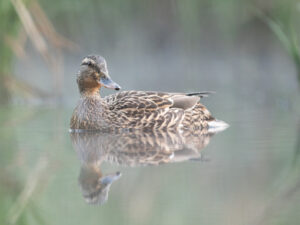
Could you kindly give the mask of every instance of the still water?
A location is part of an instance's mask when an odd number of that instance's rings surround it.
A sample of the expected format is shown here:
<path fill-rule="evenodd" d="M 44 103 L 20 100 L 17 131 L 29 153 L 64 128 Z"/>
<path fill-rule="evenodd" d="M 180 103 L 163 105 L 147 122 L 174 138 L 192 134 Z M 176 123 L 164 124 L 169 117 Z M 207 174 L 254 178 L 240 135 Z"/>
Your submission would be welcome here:
<path fill-rule="evenodd" d="M 280 109 L 276 111 L 262 108 L 232 112 L 225 111 L 219 118 L 229 123 L 230 127 L 224 131 L 214 134 L 205 131 L 194 134 L 182 134 L 159 132 L 149 134 L 139 133 L 105 134 L 97 133 L 77 134 L 69 133 L 68 124 L 72 109 L 61 109 L 45 107 L 3 107 L 0 111 L 0 127 L 1 159 L 0 170 L 1 224 L 176 224 L 300 224 L 300 181 L 299 176 L 300 168 L 299 119 L 296 112 Z"/>

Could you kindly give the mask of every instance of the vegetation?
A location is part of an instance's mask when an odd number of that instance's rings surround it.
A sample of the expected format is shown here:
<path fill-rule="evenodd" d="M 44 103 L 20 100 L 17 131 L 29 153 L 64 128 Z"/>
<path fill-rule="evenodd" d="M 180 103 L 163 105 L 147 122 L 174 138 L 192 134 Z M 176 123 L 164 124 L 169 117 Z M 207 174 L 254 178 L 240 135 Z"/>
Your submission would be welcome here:
<path fill-rule="evenodd" d="M 180 40 L 186 45 L 195 47 L 200 39 L 208 35 L 220 36 L 233 44 L 236 36 L 245 24 L 256 20 L 258 11 L 260 17 L 271 29 L 281 42 L 295 63 L 296 67 L 300 71 L 300 59 L 298 38 L 300 31 L 296 26 L 300 21 L 299 6 L 296 0 L 281 1 L 277 0 L 272 1 L 208 0 L 166 1 L 143 1 L 131 0 L 127 1 L 117 0 L 106 0 L 98 1 L 92 0 L 88 3 L 77 0 L 48 1 L 42 0 L 38 2 L 34 0 L 25 1 L 21 0 L 3 0 L 0 4 L 0 29 L 5 32 L 0 33 L 0 52 L 1 56 L 0 67 L 0 102 L 8 102 L 12 93 L 18 93 L 22 95 L 26 92 L 30 92 L 34 95 L 44 96 L 38 88 L 25 83 L 21 84 L 13 78 L 13 62 L 15 57 L 25 57 L 26 53 L 25 44 L 27 40 L 31 41 L 42 58 L 51 73 L 56 97 L 60 96 L 63 83 L 62 54 L 62 47 L 71 50 L 79 49 L 76 45 L 58 34 L 50 22 L 50 20 L 61 33 L 79 42 L 86 34 L 95 32 L 92 27 L 96 27 L 101 20 L 101 39 L 107 43 L 115 41 L 117 37 L 122 36 L 125 29 L 133 35 L 129 38 L 135 39 L 136 27 L 146 27 L 141 35 L 145 40 L 149 41 L 155 45 L 150 47 L 162 48 Z M 42 9 L 46 9 L 45 14 Z M 298 76 L 300 82 L 300 75 Z"/>
<path fill-rule="evenodd" d="M 7 81 L 10 76 L 12 76 L 12 71 L 14 55 L 12 48 L 12 46 L 8 44 L 10 39 L 15 38 L 18 36 L 21 25 L 20 21 L 12 5 L 9 1 L 5 0 L 0 2 L 0 31 L 1 29 L 0 36 L 0 102 L 5 102 L 9 101 L 10 95 L 9 91 L 7 87 Z"/>
<path fill-rule="evenodd" d="M 300 18 L 299 16 L 300 8 L 299 2 L 295 1 L 282 1 L 277 3 L 274 7 L 273 13 L 268 16 L 268 12 L 259 12 L 258 14 L 261 19 L 266 22 L 266 23 L 274 34 L 279 40 L 289 55 L 293 60 L 297 70 L 299 85 L 300 89 L 300 48 L 299 44 L 300 31 L 298 28 L 297 24 L 299 24 Z"/>

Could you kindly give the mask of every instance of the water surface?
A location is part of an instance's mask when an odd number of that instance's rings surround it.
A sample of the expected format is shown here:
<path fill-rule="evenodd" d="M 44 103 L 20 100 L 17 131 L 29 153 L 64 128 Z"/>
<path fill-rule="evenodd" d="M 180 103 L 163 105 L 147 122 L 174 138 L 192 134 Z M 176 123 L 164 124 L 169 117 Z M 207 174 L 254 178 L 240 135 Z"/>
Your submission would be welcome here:
<path fill-rule="evenodd" d="M 102 158 L 101 152 L 89 158 L 84 150 L 90 143 L 72 136 L 68 131 L 68 123 L 72 110 L 40 107 L 3 107 L 0 111 L 1 168 L 0 172 L 1 182 L 0 188 L 1 202 L 1 224 L 9 223 L 22 224 L 229 224 L 297 224 L 300 219 L 299 212 L 300 207 L 299 152 L 299 119 L 296 112 L 280 110 L 275 111 L 263 108 L 255 108 L 230 112 L 216 113 L 232 126 L 226 130 L 214 135 L 199 136 L 202 146 L 193 146 L 200 151 L 187 151 L 192 145 L 185 145 L 176 135 L 158 136 L 149 140 L 145 137 L 139 138 L 130 135 L 130 143 L 124 146 L 118 144 L 125 136 L 101 136 L 96 139 L 108 153 Z M 91 162 L 101 168 L 102 176 L 120 171 L 122 175 L 111 185 L 106 201 L 89 205 L 82 188 L 82 168 Z M 122 149 L 134 149 L 151 143 L 150 147 L 155 150 L 158 145 L 164 153 L 157 158 L 156 152 L 152 152 L 145 158 L 145 151 L 135 154 L 123 153 Z M 177 157 L 170 152 L 179 150 Z M 149 163 L 160 159 L 162 163 Z M 188 140 L 185 144 L 190 144 L 194 142 Z"/>

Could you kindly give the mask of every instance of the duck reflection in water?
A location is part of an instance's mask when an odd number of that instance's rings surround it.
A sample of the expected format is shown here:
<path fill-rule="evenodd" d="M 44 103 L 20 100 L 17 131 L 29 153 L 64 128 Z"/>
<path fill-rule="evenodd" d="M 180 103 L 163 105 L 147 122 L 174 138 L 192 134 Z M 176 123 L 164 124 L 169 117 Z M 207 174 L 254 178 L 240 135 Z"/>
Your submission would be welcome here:
<path fill-rule="evenodd" d="M 90 204 L 102 204 L 107 201 L 109 189 L 112 183 L 120 178 L 121 173 L 117 172 L 106 175 L 103 174 L 100 167 L 103 162 L 113 163 L 122 166 L 127 166 L 134 167 L 138 166 L 157 165 L 176 162 L 181 162 L 193 159 L 200 159 L 201 155 L 200 151 L 209 144 L 211 137 L 216 133 L 203 128 L 202 130 L 177 132 L 178 131 L 162 131 L 158 130 L 143 132 L 139 131 L 133 132 L 116 132 L 112 133 L 94 132 L 77 132 L 70 133 L 73 146 L 75 149 L 81 162 L 81 168 L 79 178 L 79 185 L 86 202 Z"/>

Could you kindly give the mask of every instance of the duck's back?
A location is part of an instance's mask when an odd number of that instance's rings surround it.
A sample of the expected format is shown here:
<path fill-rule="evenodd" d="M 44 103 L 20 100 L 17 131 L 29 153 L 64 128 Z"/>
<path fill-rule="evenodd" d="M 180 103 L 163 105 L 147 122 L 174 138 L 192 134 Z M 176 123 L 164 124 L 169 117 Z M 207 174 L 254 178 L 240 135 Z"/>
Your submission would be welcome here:
<path fill-rule="evenodd" d="M 189 128 L 193 128 L 200 129 L 208 126 L 208 121 L 214 120 L 210 113 L 199 101 L 202 95 L 201 93 L 186 94 L 180 93 L 150 92 L 138 91 L 126 91 L 105 97 L 104 99 L 108 106 L 110 112 L 114 118 L 112 122 L 114 124 L 124 128 L 149 129 L 166 129 Z"/>

